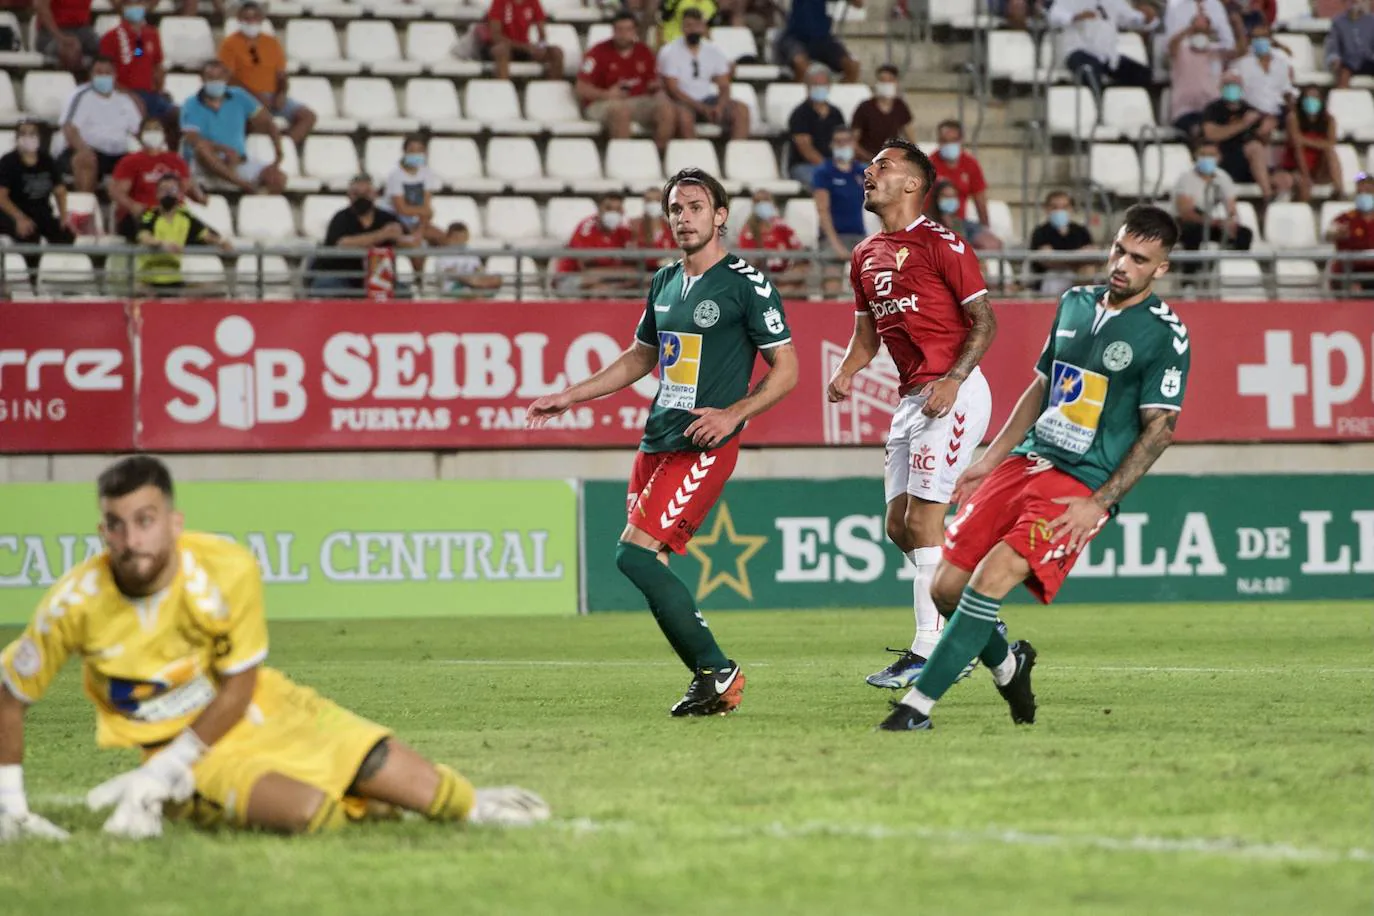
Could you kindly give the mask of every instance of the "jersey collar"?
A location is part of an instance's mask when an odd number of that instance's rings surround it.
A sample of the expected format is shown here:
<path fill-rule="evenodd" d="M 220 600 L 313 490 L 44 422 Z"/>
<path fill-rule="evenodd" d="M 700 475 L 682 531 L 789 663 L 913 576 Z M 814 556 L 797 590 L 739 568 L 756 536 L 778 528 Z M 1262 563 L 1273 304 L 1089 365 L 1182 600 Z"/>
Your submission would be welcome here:
<path fill-rule="evenodd" d="M 923 223 L 925 219 L 924 215 L 918 215 L 915 221 L 908 225 L 903 231 L 911 231 Z"/>

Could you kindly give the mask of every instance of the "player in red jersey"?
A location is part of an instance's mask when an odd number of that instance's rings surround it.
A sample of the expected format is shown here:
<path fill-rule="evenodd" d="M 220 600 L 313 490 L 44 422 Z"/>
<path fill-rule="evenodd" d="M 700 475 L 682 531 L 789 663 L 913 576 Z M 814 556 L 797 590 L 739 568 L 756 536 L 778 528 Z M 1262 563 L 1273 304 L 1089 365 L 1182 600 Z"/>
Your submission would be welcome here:
<path fill-rule="evenodd" d="M 866 678 L 875 687 L 905 688 L 915 681 L 936 643 L 943 623 L 930 592 L 941 554 L 945 517 L 955 484 L 984 436 L 991 414 L 991 393 L 978 364 L 996 334 L 996 321 L 987 299 L 987 287 L 971 245 L 952 231 L 922 216 L 922 204 L 936 176 L 932 163 L 913 143 L 891 138 L 864 172 L 864 208 L 879 216 L 883 230 L 862 241 L 852 252 L 850 278 L 856 302 L 855 326 L 845 357 L 828 384 L 828 397 L 833 403 L 848 398 L 854 375 L 870 363 L 883 342 L 899 370 L 901 402 L 895 411 L 885 451 L 886 532 L 916 567 L 913 589 L 916 637 L 891 665 Z"/>

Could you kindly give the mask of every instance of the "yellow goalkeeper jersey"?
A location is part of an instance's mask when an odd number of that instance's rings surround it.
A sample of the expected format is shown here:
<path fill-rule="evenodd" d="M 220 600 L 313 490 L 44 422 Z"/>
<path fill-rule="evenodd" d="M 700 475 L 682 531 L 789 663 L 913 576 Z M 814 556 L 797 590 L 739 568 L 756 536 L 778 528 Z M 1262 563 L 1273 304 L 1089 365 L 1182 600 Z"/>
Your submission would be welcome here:
<path fill-rule="evenodd" d="M 215 696 L 222 679 L 260 664 L 267 656 L 268 640 L 259 567 L 251 553 L 235 543 L 208 533 L 184 532 L 175 547 L 178 572 L 167 589 L 146 598 L 128 598 L 116 588 L 105 552 L 73 568 L 48 591 L 23 634 L 0 653 L 0 679 L 21 700 L 31 703 L 42 697 L 69 655 L 82 657 L 84 689 L 97 708 L 97 744 L 103 747 L 145 746 L 165 742 L 187 727 Z"/>

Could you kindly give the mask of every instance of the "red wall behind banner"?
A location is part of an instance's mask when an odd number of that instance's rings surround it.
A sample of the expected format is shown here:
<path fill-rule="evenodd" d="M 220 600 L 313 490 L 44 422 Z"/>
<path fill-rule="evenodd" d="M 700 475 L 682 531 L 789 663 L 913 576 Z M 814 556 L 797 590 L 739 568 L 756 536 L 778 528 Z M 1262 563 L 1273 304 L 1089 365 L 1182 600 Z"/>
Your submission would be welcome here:
<path fill-rule="evenodd" d="M 0 302 L 0 452 L 42 452 L 127 451 L 133 447 L 134 423 L 134 363 L 125 305 L 119 302 Z"/>

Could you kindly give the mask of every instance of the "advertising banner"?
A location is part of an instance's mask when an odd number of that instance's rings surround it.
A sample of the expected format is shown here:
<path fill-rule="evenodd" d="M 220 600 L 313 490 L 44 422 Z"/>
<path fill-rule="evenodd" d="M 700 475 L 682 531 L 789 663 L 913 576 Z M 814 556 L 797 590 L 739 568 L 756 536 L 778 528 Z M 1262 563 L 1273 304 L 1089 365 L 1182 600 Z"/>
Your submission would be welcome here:
<path fill-rule="evenodd" d="M 570 480 L 537 481 L 281 482 L 184 483 L 178 486 L 177 504 L 186 514 L 187 528 L 219 533 L 251 548 L 263 570 L 269 619 L 574 614 L 577 608 L 576 488 Z M 92 484 L 33 484 L 0 486 L 0 624 L 26 621 L 47 587 L 72 566 L 101 549 Z"/>
<path fill-rule="evenodd" d="M 131 340 L 123 302 L 26 302 L 0 301 L 0 452 L 72 452 L 129 450 L 133 445 L 135 376 Z"/>
<path fill-rule="evenodd" d="M 1057 602 L 1234 601 L 1288 599 L 1374 599 L 1374 474 L 1364 475 L 1148 476 L 1129 496 L 1119 515 L 1097 536 L 1075 566 Z M 672 567 L 693 590 L 702 609 L 909 606 L 912 600 L 911 567 L 884 535 L 882 479 L 852 478 L 836 480 L 733 480 L 683 556 L 673 558 Z M 614 545 L 625 523 L 625 486 L 614 482 L 584 483 L 586 607 L 592 611 L 643 610 L 643 597 L 614 567 Z M 1010 600 L 1033 600 L 1019 588 Z"/>

